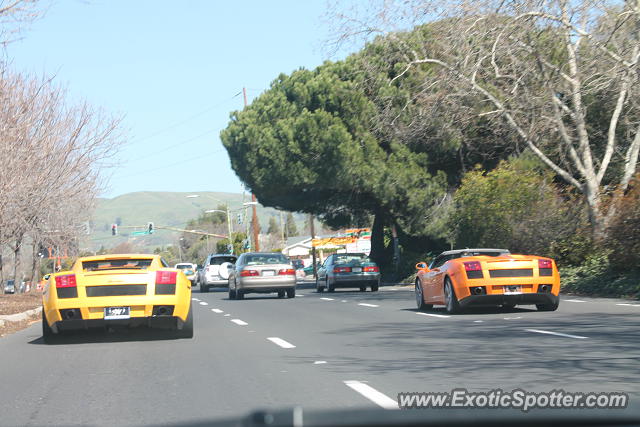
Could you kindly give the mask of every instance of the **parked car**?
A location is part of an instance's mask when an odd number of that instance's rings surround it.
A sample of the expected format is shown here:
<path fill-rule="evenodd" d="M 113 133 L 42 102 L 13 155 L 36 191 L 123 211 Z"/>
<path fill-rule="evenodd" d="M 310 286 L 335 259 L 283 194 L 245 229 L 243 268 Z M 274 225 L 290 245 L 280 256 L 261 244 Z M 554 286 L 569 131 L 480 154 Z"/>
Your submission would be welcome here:
<path fill-rule="evenodd" d="M 378 291 L 380 282 L 380 271 L 378 266 L 365 253 L 340 253 L 329 256 L 318 270 L 316 282 L 316 288 L 317 292 L 323 292 L 326 288 L 329 292 L 333 292 L 337 287 L 353 287 L 358 288 L 362 291 L 366 291 L 368 285 L 372 292 Z"/>
<path fill-rule="evenodd" d="M 285 295 L 289 298 L 295 298 L 296 277 L 294 268 L 286 257 L 280 253 L 268 253 L 256 252 L 254 253 L 247 253 L 240 255 L 234 267 L 229 269 L 229 299 L 243 299 L 245 294 L 250 293 L 270 293 L 277 292 L 279 298 L 283 298 Z"/>
<path fill-rule="evenodd" d="M 6 281 L 4 287 L 4 293 L 7 294 L 12 294 L 16 293 L 16 291 L 15 280 L 11 279 L 10 279 Z"/>
<path fill-rule="evenodd" d="M 531 255 L 521 255 L 511 254 L 507 249 L 463 249 L 443 252 L 433 260 L 429 266 L 425 263 L 419 263 L 415 266 L 418 270 L 415 285 L 416 302 L 419 309 L 430 309 L 434 305 L 445 305 L 447 312 L 454 313 L 472 305 L 500 305 L 509 309 L 519 305 L 535 305 L 539 311 L 555 311 L 559 304 L 560 277 L 555 263 L 552 259 Z"/>
<path fill-rule="evenodd" d="M 174 268 L 182 270 L 185 275 L 190 281 L 193 287 L 196 281 L 196 264 L 188 263 L 179 263 L 174 266 Z"/>
<path fill-rule="evenodd" d="M 229 267 L 234 265 L 236 263 L 237 257 L 233 255 L 223 254 L 210 254 L 204 262 L 203 268 L 200 273 L 199 280 L 200 292 L 208 292 L 210 287 L 228 287 L 229 271 Z"/>

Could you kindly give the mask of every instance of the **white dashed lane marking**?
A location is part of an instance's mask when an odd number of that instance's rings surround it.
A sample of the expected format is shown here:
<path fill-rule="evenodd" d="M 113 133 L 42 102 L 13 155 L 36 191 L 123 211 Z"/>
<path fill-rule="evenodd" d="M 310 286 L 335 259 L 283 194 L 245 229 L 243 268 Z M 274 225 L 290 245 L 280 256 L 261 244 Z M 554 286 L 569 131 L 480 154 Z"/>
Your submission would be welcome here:
<path fill-rule="evenodd" d="M 379 305 L 364 303 L 360 303 L 357 305 L 361 306 L 370 307 L 379 307 Z"/>
<path fill-rule="evenodd" d="M 580 339 L 587 339 L 588 337 L 583 336 L 573 335 L 555 332 L 542 330 L 534 329 L 525 329 L 525 331 L 543 334 L 545 334 L 563 337 L 567 338 Z"/>
<path fill-rule="evenodd" d="M 277 345 L 283 348 L 288 349 L 295 348 L 296 346 L 280 338 L 276 337 L 268 337 L 267 339 Z"/>
<path fill-rule="evenodd" d="M 627 306 L 636 307 L 640 307 L 640 304 L 621 303 L 617 303 L 616 305 L 621 306 Z"/>
<path fill-rule="evenodd" d="M 201 301 L 199 303 L 200 305 L 207 306 L 208 304 L 207 302 Z"/>
<path fill-rule="evenodd" d="M 219 314 L 224 312 L 223 311 L 223 310 L 218 309 L 214 308 L 212 308 L 211 311 Z"/>
<path fill-rule="evenodd" d="M 344 381 L 345 385 L 351 388 L 363 396 L 385 409 L 399 409 L 397 401 L 389 397 L 370 386 L 362 382 L 358 381 Z"/>
<path fill-rule="evenodd" d="M 192 298 L 193 301 L 199 301 L 199 299 L 197 298 Z"/>
<path fill-rule="evenodd" d="M 587 301 L 576 299 L 565 299 L 561 301 L 564 302 L 569 302 L 580 303 L 584 303 Z"/>
<path fill-rule="evenodd" d="M 444 318 L 448 318 L 451 316 L 447 315 L 443 315 L 431 313 L 416 312 L 417 315 L 429 316 L 431 317 Z"/>
<path fill-rule="evenodd" d="M 332 298 L 322 297 L 319 299 L 327 301 L 333 301 L 334 299 Z"/>
<path fill-rule="evenodd" d="M 241 326 L 245 326 L 249 324 L 245 322 L 240 319 L 231 319 L 231 323 L 232 322 L 236 324 Z"/>
<path fill-rule="evenodd" d="M 324 361 L 314 361 L 313 365 L 314 363 L 315 365 L 319 364 L 325 364 L 328 362 Z"/>

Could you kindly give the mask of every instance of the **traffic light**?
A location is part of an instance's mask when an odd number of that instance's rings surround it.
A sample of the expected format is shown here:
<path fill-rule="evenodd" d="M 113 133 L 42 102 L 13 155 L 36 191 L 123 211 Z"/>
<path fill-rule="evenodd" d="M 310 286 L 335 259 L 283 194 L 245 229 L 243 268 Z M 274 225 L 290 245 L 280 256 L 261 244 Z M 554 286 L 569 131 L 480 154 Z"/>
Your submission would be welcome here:
<path fill-rule="evenodd" d="M 112 224 L 111 228 L 112 236 L 113 236 L 117 235 L 118 231 L 118 229 L 117 231 L 118 227 L 117 224 Z"/>
<path fill-rule="evenodd" d="M 237 221 L 240 226 L 243 222 L 243 217 L 241 213 L 238 213 L 237 216 Z"/>
<path fill-rule="evenodd" d="M 148 225 L 148 232 L 149 234 L 153 234 L 154 230 L 154 224 L 153 222 L 149 222 Z"/>

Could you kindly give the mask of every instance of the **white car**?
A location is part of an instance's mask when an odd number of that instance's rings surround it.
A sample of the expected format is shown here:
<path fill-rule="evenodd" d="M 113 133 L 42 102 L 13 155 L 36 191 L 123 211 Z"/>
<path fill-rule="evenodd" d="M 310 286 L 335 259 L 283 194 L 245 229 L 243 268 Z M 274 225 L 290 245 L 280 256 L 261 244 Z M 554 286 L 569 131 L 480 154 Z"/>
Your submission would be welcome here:
<path fill-rule="evenodd" d="M 210 254 L 207 258 L 199 275 L 199 284 L 201 292 L 208 292 L 210 287 L 228 287 L 229 269 L 235 265 L 237 257 L 233 255 L 217 254 Z"/>
<path fill-rule="evenodd" d="M 174 266 L 174 268 L 178 269 L 183 270 L 183 272 L 190 281 L 191 281 L 192 285 L 195 284 L 196 278 L 197 265 L 196 264 L 188 263 L 179 263 Z"/>

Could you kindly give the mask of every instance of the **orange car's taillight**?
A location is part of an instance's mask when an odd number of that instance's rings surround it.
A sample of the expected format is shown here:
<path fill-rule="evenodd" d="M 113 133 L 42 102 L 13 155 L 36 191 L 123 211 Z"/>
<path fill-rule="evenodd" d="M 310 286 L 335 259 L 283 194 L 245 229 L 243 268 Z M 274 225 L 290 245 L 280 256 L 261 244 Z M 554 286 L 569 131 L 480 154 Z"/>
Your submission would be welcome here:
<path fill-rule="evenodd" d="M 177 274 L 177 272 L 171 271 L 157 271 L 156 274 L 156 278 L 155 283 L 158 284 L 176 284 Z"/>
<path fill-rule="evenodd" d="M 56 288 L 65 288 L 76 287 L 77 285 L 76 278 L 75 274 L 68 274 L 70 275 L 66 275 L 56 276 L 55 278 Z"/>
<path fill-rule="evenodd" d="M 333 272 L 336 273 L 344 273 L 351 272 L 351 267 L 334 267 Z"/>
<path fill-rule="evenodd" d="M 480 262 L 476 261 L 468 261 L 470 262 L 465 262 L 463 263 L 466 271 L 481 271 L 482 269 Z"/>
<path fill-rule="evenodd" d="M 545 268 L 552 268 L 553 266 L 553 261 L 549 259 L 539 259 L 538 261 L 538 265 L 540 269 Z"/>
<path fill-rule="evenodd" d="M 278 275 L 295 275 L 295 270 L 293 269 L 281 269 L 280 271 L 279 269 Z"/>
<path fill-rule="evenodd" d="M 550 259 L 540 259 L 538 260 L 539 272 L 539 276 L 549 277 L 553 275 L 553 261 Z"/>
<path fill-rule="evenodd" d="M 366 266 L 368 267 L 364 267 L 363 270 L 365 272 L 378 272 L 380 271 L 378 266 Z"/>
<path fill-rule="evenodd" d="M 482 268 L 480 262 L 476 261 L 466 261 L 468 262 L 463 262 L 466 273 L 468 279 L 479 279 L 483 278 L 483 273 Z"/>

